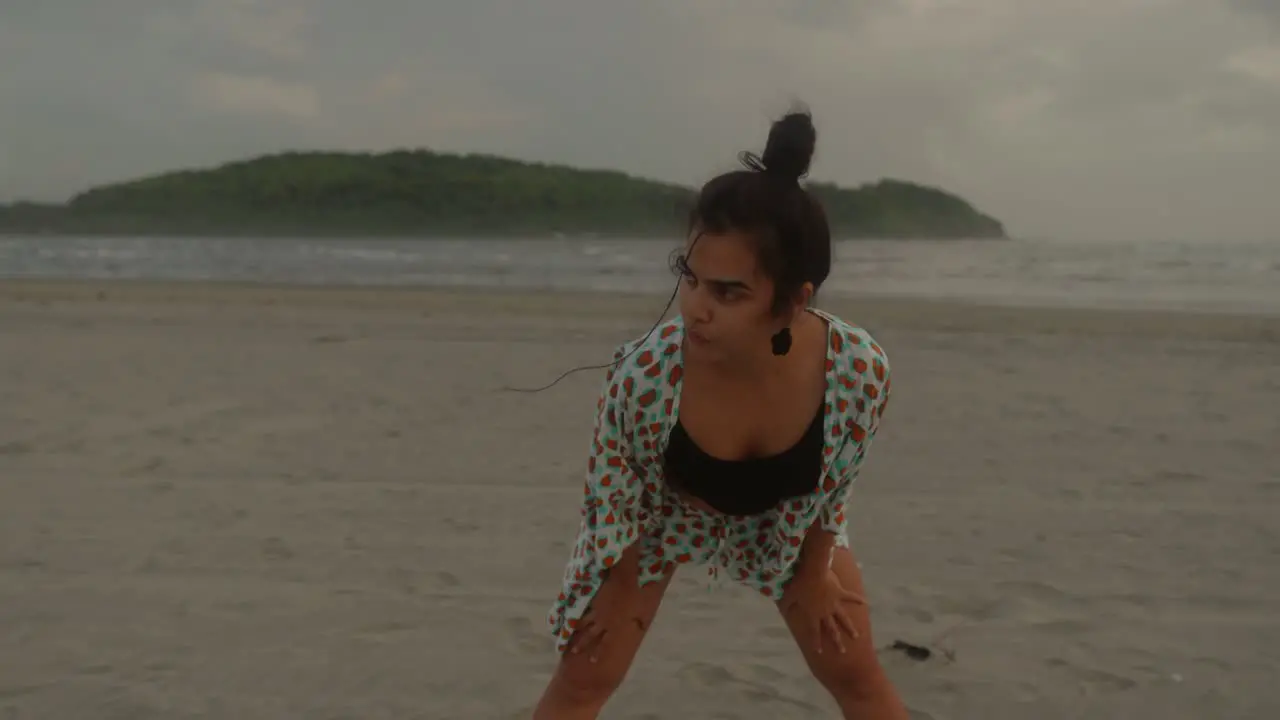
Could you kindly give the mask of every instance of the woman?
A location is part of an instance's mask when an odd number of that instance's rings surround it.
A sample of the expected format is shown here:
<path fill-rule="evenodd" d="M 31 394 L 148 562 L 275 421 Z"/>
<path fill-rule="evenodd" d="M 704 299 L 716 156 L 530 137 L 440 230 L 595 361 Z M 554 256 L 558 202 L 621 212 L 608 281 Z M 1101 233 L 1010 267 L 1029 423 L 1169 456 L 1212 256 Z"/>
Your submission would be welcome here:
<path fill-rule="evenodd" d="M 536 710 L 535 719 L 558 720 L 594 719 L 624 678 L 677 567 L 696 563 L 744 584 L 776 602 L 810 669 L 850 719 L 907 718 L 906 711 L 876 660 L 858 566 L 848 546 L 844 501 L 890 396 L 889 365 L 882 350 L 865 331 L 808 306 L 830 270 L 831 236 L 822 206 L 799 184 L 810 164 L 817 134 L 808 113 L 794 111 L 773 124 L 763 156 L 743 155 L 747 168 L 715 177 L 702 188 L 690 218 L 690 238 L 675 265 L 681 275 L 679 317 L 617 350 L 599 399 L 579 534 L 549 621 L 561 653 L 559 665 Z"/>

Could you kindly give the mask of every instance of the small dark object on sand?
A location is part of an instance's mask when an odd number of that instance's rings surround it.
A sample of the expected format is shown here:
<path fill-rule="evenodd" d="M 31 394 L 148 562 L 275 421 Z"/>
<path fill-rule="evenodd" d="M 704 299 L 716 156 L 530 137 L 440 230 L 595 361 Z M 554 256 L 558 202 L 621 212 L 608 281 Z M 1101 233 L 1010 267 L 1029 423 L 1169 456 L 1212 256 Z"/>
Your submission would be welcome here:
<path fill-rule="evenodd" d="M 911 659 L 919 661 L 924 661 L 929 659 L 933 653 L 929 648 L 913 644 L 900 640 L 895 640 L 890 649 L 901 651 Z"/>

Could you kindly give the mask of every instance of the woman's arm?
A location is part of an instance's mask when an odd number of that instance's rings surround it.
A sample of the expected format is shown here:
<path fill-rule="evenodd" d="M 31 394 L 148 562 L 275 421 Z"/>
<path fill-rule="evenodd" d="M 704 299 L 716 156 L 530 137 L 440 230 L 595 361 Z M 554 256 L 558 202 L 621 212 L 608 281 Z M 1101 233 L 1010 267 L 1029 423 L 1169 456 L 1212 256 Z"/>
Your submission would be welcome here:
<path fill-rule="evenodd" d="M 591 538 L 581 549 L 592 557 L 601 576 L 620 574 L 639 577 L 638 560 L 632 546 L 645 530 L 640 511 L 643 505 L 637 497 L 644 487 L 637 475 L 633 428 L 628 403 L 630 399 L 625 369 L 613 368 L 608 371 L 599 396 L 588 461 L 583 501 L 583 513 Z M 624 346 L 615 351 L 614 362 L 622 358 L 628 348 Z"/>
<path fill-rule="evenodd" d="M 805 576 L 816 574 L 822 574 L 825 570 L 829 569 L 833 551 L 836 546 L 836 534 L 824 528 L 821 521 L 813 523 L 807 532 L 801 548 L 800 558 L 797 563 L 796 575 Z"/>
<path fill-rule="evenodd" d="M 878 429 L 889 400 L 891 386 L 887 359 L 880 355 L 875 364 L 875 372 L 869 377 L 864 377 L 861 392 L 873 401 L 868 409 L 852 420 L 854 427 L 845 443 L 852 443 L 854 456 L 839 470 L 840 474 L 836 486 L 829 491 L 821 506 L 817 517 L 808 530 L 802 545 L 797 572 L 806 573 L 814 569 L 823 570 L 829 567 L 833 550 L 836 546 L 837 538 L 847 532 L 846 504 L 849 493 L 858 476 L 862 460 Z"/>

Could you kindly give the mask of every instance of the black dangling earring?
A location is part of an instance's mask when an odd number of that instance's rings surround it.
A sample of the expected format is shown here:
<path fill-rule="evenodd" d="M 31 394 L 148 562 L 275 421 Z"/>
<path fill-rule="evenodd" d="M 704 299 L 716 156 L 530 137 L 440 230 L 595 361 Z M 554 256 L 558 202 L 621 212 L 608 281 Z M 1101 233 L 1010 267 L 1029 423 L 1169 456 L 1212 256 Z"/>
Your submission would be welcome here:
<path fill-rule="evenodd" d="M 792 344 L 792 336 L 789 327 L 785 327 L 771 337 L 772 352 L 776 356 L 782 356 L 788 353 Z"/>

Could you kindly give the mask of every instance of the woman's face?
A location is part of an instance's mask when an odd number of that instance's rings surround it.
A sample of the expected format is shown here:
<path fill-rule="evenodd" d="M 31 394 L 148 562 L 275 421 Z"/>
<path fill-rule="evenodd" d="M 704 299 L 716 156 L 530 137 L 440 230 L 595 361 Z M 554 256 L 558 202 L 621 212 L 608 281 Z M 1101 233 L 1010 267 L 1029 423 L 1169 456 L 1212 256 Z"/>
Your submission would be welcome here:
<path fill-rule="evenodd" d="M 760 266 L 752 239 L 741 233 L 693 235 L 686 244 L 679 296 L 679 308 L 684 321 L 686 339 L 696 352 L 719 361 L 742 355 L 757 355 L 770 352 L 770 337 L 789 324 L 802 303 L 780 315 L 773 313 L 774 284 Z"/>

